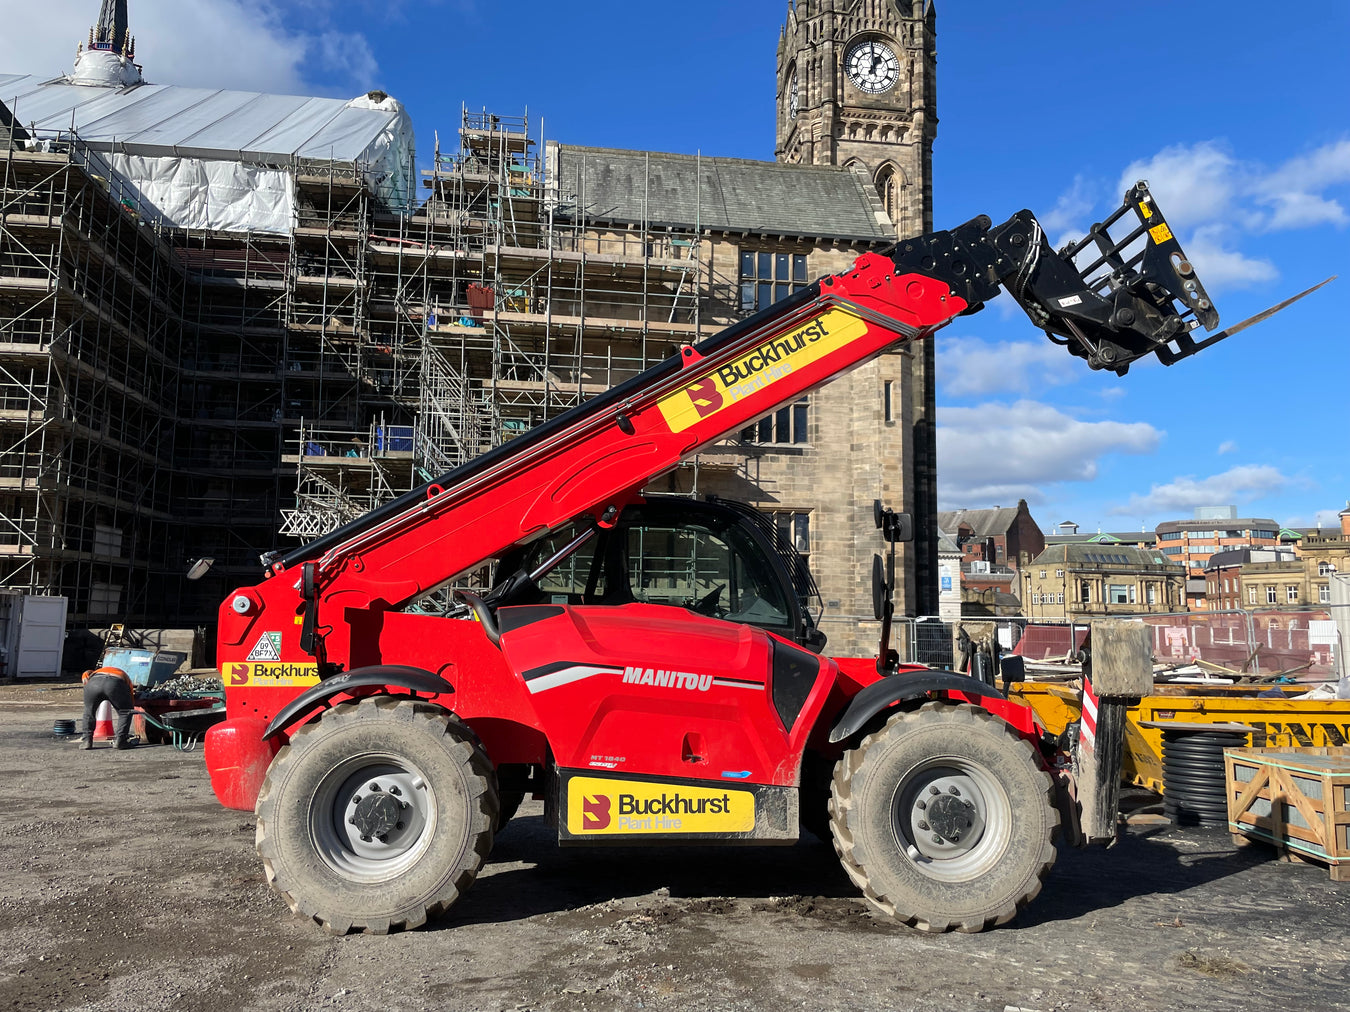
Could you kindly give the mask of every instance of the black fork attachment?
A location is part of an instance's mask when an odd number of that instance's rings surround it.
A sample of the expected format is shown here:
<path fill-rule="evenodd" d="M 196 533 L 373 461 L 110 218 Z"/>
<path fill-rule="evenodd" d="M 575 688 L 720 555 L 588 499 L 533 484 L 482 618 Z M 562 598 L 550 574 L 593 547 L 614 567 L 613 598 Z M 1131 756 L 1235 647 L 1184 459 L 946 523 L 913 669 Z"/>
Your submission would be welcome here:
<path fill-rule="evenodd" d="M 1169 366 L 1271 315 L 1331 280 L 1325 281 L 1225 331 L 1197 342 L 1190 334 L 1199 327 L 1211 332 L 1219 323 L 1218 313 L 1145 183 L 1140 181 L 1126 193 L 1122 205 L 1081 239 L 1055 253 L 1033 213 L 1023 209 L 997 228 L 983 215 L 952 230 L 902 240 L 886 252 L 900 271 L 921 273 L 944 281 L 976 311 L 1002 288 L 1006 288 L 1038 328 L 1092 367 L 1125 375 L 1131 363 L 1152 353 Z"/>

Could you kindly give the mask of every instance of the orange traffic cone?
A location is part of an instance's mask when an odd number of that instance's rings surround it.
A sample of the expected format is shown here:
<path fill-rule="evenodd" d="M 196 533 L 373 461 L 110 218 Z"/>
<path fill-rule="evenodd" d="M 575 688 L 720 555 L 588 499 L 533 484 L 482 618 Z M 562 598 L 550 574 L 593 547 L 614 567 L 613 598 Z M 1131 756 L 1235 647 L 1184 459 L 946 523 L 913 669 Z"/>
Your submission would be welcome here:
<path fill-rule="evenodd" d="M 113 724 L 114 710 L 110 703 L 106 699 L 100 703 L 97 711 L 93 733 L 93 739 L 101 741 L 113 739 L 115 733 Z"/>

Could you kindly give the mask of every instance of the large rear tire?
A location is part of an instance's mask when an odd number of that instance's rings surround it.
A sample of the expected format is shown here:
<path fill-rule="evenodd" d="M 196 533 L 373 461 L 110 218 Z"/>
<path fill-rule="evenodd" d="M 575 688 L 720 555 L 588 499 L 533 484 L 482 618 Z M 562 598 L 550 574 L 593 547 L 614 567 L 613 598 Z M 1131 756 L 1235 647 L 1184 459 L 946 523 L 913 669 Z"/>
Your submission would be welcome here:
<path fill-rule="evenodd" d="M 898 713 L 844 756 L 835 769 L 830 806 L 835 847 L 847 873 L 876 908 L 922 931 L 979 931 L 1008 921 L 1038 893 L 1054 859 L 1059 822 L 1052 779 L 1039 765 L 1032 746 L 991 714 L 972 706 L 930 703 L 915 711 Z"/>
<path fill-rule="evenodd" d="M 384 697 L 336 706 L 316 722 L 302 726 L 273 760 L 258 798 L 256 845 L 269 881 L 294 912 L 310 918 L 335 935 L 357 930 L 377 934 L 418 927 L 456 902 L 474 880 L 490 849 L 499 811 L 493 767 L 472 732 L 446 711 L 402 697 Z"/>

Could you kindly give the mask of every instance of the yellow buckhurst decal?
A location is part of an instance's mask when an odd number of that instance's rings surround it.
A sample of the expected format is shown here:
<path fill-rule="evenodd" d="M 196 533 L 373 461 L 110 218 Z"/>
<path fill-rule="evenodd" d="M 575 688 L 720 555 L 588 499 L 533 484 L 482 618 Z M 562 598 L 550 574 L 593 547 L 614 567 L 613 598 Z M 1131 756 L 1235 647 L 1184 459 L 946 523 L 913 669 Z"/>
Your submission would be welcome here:
<path fill-rule="evenodd" d="M 225 665 L 225 684 L 227 688 L 247 686 L 307 686 L 319 683 L 317 662 L 286 663 L 232 662 Z"/>
<path fill-rule="evenodd" d="M 755 828 L 755 795 L 746 791 L 581 777 L 568 781 L 567 828 L 572 835 L 632 834 L 653 835 L 664 834 L 748 832 Z"/>
<path fill-rule="evenodd" d="M 662 400 L 658 406 L 672 432 L 682 432 L 730 404 L 764 389 L 780 378 L 841 348 L 865 333 L 867 326 L 862 319 L 844 310 L 832 309 L 810 323 L 762 343 L 752 351 L 723 366 L 703 379 Z"/>

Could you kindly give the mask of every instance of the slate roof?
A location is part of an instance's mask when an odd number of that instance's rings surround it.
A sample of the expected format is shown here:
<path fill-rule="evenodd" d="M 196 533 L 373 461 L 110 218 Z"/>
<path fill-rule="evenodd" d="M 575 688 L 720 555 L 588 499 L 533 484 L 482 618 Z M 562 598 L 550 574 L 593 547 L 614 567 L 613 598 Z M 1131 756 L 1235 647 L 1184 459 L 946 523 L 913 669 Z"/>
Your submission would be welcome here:
<path fill-rule="evenodd" d="M 1030 565 L 1043 566 L 1052 563 L 1080 564 L 1090 566 L 1152 567 L 1165 566 L 1175 570 L 1178 576 L 1186 569 L 1182 564 L 1169 560 L 1156 549 L 1146 549 L 1127 545 L 1082 543 L 1062 544 L 1048 546 Z"/>
<path fill-rule="evenodd" d="M 580 204 L 589 221 L 677 226 L 732 233 L 894 242 L 896 233 L 872 184 L 865 178 L 843 167 L 790 165 L 765 161 L 565 145 L 549 143 L 547 153 L 549 177 L 559 200 L 559 212 L 566 214 Z"/>
<path fill-rule="evenodd" d="M 951 511 L 939 511 L 937 517 L 939 529 L 954 534 L 962 524 L 970 524 L 976 538 L 984 538 L 1007 533 L 1019 513 L 1019 507 L 997 507 L 982 509 L 963 509 Z"/>
<path fill-rule="evenodd" d="M 1208 571 L 1254 563 L 1295 562 L 1297 558 L 1292 549 L 1273 546 L 1236 548 L 1214 553 L 1207 560 L 1205 568 Z"/>

